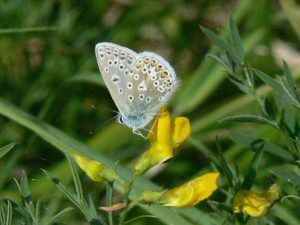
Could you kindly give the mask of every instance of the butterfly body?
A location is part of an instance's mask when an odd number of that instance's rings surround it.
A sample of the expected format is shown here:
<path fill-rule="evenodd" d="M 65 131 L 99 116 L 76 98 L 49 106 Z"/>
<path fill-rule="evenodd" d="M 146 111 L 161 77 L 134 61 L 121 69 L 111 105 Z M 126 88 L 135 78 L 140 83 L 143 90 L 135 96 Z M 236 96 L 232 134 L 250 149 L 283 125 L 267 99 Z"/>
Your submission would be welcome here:
<path fill-rule="evenodd" d="M 179 82 L 173 69 L 163 58 L 156 54 L 151 52 L 147 52 L 137 53 L 129 49 L 112 43 L 103 42 L 96 45 L 95 49 L 98 65 L 106 85 L 115 103 L 119 110 L 118 121 L 133 129 L 135 131 L 144 127 L 152 120 L 162 106 L 167 102 L 178 86 Z"/>

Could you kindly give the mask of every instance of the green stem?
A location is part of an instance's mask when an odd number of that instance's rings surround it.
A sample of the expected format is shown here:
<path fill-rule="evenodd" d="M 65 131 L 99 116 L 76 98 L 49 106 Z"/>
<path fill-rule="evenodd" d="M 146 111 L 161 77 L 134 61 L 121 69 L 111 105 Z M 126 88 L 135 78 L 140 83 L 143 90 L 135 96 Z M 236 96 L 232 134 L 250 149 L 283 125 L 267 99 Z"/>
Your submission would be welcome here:
<path fill-rule="evenodd" d="M 113 203 L 113 182 L 111 182 L 107 184 L 107 202 L 110 207 Z M 109 211 L 108 213 L 108 217 L 109 225 L 113 225 L 113 218 L 112 211 Z"/>
<path fill-rule="evenodd" d="M 134 174 L 131 179 L 131 180 L 125 190 L 124 195 L 124 202 L 126 206 L 127 207 L 123 209 L 120 214 L 119 225 L 123 225 L 124 224 L 126 215 L 132 207 L 130 203 L 128 206 L 129 197 L 132 187 L 134 183 L 138 176 L 135 174 Z M 134 200 L 133 202 L 135 202 Z"/>
<path fill-rule="evenodd" d="M 55 27 L 33 27 L 31 28 L 22 28 L 0 29 L 0 34 L 8 34 L 21 33 L 36 32 L 53 31 L 57 30 L 57 28 Z"/>

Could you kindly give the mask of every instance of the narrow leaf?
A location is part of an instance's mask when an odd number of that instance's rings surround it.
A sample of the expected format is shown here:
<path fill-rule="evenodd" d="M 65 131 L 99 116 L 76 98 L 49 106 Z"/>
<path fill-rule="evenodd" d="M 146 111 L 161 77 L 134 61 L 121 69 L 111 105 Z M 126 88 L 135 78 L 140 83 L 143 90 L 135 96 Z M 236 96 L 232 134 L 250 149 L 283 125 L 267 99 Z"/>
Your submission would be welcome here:
<path fill-rule="evenodd" d="M 80 209 L 81 205 L 80 203 L 80 199 L 73 193 L 67 189 L 63 183 L 56 177 L 51 173 L 47 171 L 42 169 L 42 170 L 51 180 L 59 189 L 64 194 L 65 194 L 68 199 L 75 205 Z"/>
<path fill-rule="evenodd" d="M 242 83 L 238 81 L 237 81 L 234 79 L 230 77 L 229 76 L 229 80 L 239 88 L 243 93 L 248 94 L 249 94 L 249 90 L 250 92 L 249 88 Z"/>
<path fill-rule="evenodd" d="M 300 187 L 300 175 L 295 173 L 296 172 L 290 171 L 272 171 L 273 174 L 282 179 L 283 179 L 292 184 L 295 186 L 296 186 Z"/>
<path fill-rule="evenodd" d="M 255 115 L 235 115 L 237 116 L 232 116 L 226 117 L 224 118 L 219 121 L 220 123 L 227 122 L 254 122 L 263 124 L 267 124 L 271 125 L 275 127 L 277 127 L 276 123 L 264 117 L 259 116 Z"/>
<path fill-rule="evenodd" d="M 291 163 L 295 163 L 295 160 L 293 156 L 289 151 L 269 142 L 253 137 L 252 136 L 234 132 L 230 134 L 230 138 L 235 142 L 241 144 L 245 147 L 250 149 L 254 151 L 259 151 L 262 145 L 264 147 L 264 151 L 280 158 L 287 162 Z"/>
<path fill-rule="evenodd" d="M 230 32 L 231 36 L 232 44 L 236 52 L 236 54 L 239 58 L 240 63 L 242 63 L 244 60 L 244 52 L 242 40 L 239 33 L 237 26 L 232 15 L 231 14 L 230 21 Z"/>
<path fill-rule="evenodd" d="M 10 201 L 8 201 L 7 204 L 6 220 L 6 221 L 5 225 L 11 225 L 12 223 L 12 205 Z"/>
<path fill-rule="evenodd" d="M 294 78 L 293 77 L 289 67 L 287 63 L 284 60 L 284 74 L 289 85 L 294 92 L 295 94 L 297 89 L 297 84 Z"/>
<path fill-rule="evenodd" d="M 28 202 L 32 202 L 31 193 L 29 189 L 28 179 L 26 174 L 23 170 L 22 173 L 22 174 L 20 186 L 20 193 L 22 200 L 24 204 Z"/>
<path fill-rule="evenodd" d="M 233 60 L 237 63 L 239 62 L 238 58 L 232 50 L 231 46 L 227 43 L 221 38 L 213 32 L 210 30 L 202 26 L 200 26 L 201 29 L 206 36 L 222 51 L 225 52 L 227 52 Z"/>
<path fill-rule="evenodd" d="M 260 148 L 258 151 L 257 151 L 251 162 L 247 173 L 244 179 L 242 186 L 243 189 L 245 189 L 249 190 L 252 186 L 253 185 L 256 178 L 257 172 L 259 168 L 260 163 L 263 155 L 264 150 L 264 146 L 262 144 Z"/>
<path fill-rule="evenodd" d="M 108 206 L 112 206 L 113 204 L 113 182 L 106 184 L 106 201 Z M 108 211 L 108 217 L 109 225 L 113 225 L 113 216 L 112 211 Z"/>
<path fill-rule="evenodd" d="M 227 179 L 229 183 L 233 188 L 234 186 L 234 176 L 226 160 L 222 151 L 222 149 L 218 140 L 218 138 L 216 138 L 216 141 L 218 153 L 219 162 L 220 164 L 220 169 L 221 167 L 227 176 Z"/>
<path fill-rule="evenodd" d="M 0 149 L 0 158 L 4 156 L 6 154 L 14 147 L 16 143 L 12 143 L 8 144 L 5 146 L 1 148 Z"/>
<path fill-rule="evenodd" d="M 70 208 L 66 208 L 61 211 L 53 216 L 52 218 L 48 220 L 45 224 L 48 225 L 53 224 L 58 218 L 71 211 L 72 210 L 74 209 L 72 208 L 68 207 Z"/>
<path fill-rule="evenodd" d="M 268 75 L 258 70 L 254 70 L 255 73 L 263 82 L 272 87 L 273 90 L 278 94 L 280 95 L 278 96 L 283 96 L 284 94 L 284 93 L 283 89 L 281 85 L 277 80 L 272 78 Z"/>
<path fill-rule="evenodd" d="M 233 72 L 231 68 L 229 67 L 228 66 L 224 60 L 223 60 L 218 56 L 214 54 L 210 53 L 205 57 L 209 57 L 211 58 L 217 62 L 224 67 L 224 68 L 228 73 L 232 73 Z"/>
<path fill-rule="evenodd" d="M 78 172 L 76 166 L 76 165 L 73 159 L 67 154 L 65 154 L 67 159 L 68 159 L 69 164 L 71 169 L 73 180 L 77 195 L 78 198 L 82 200 L 84 200 L 82 187 Z"/>

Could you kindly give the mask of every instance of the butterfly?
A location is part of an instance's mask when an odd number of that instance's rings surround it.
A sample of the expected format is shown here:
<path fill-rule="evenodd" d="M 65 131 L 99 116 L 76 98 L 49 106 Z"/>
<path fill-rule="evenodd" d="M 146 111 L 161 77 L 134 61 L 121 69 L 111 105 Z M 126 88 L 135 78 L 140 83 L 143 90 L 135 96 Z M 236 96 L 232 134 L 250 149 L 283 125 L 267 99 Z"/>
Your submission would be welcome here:
<path fill-rule="evenodd" d="M 102 42 L 95 45 L 95 50 L 97 62 L 105 83 L 119 111 L 117 118 L 118 122 L 132 128 L 134 133 L 140 134 L 139 129 L 143 128 L 151 122 L 153 118 L 157 115 L 160 109 L 169 99 L 178 87 L 179 85 L 179 80 L 176 76 L 175 72 L 168 62 L 158 55 L 152 52 L 147 52 L 137 53 L 125 47 L 115 44 L 107 42 Z"/>

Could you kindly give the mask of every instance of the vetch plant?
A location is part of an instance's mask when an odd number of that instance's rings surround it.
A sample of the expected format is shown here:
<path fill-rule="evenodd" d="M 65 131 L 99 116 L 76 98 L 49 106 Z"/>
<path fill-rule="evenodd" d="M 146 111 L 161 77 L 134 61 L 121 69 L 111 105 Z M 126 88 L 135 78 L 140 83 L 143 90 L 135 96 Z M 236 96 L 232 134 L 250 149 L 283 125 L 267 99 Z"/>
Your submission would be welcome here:
<path fill-rule="evenodd" d="M 267 125 L 276 130 L 285 144 L 281 146 L 277 144 L 239 132 L 232 132 L 230 136 L 235 142 L 239 143 L 256 153 L 251 163 L 243 182 L 240 182 L 240 170 L 236 164 L 234 174 L 231 170 L 230 167 L 222 157 L 220 168 L 225 169 L 229 185 L 232 190 L 232 207 L 233 211 L 228 210 L 230 218 L 227 220 L 232 222 L 237 221 L 241 224 L 251 223 L 251 217 L 261 217 L 268 214 L 269 210 L 280 197 L 281 192 L 290 192 L 290 190 L 282 188 L 278 183 L 273 184 L 270 188 L 263 192 L 256 192 L 249 189 L 255 185 L 255 179 L 259 172 L 259 165 L 267 153 L 278 158 L 283 163 L 290 164 L 293 170 L 283 170 L 269 171 L 274 175 L 290 183 L 296 190 L 300 187 L 299 140 L 300 135 L 299 130 L 299 96 L 297 85 L 287 64 L 284 61 L 284 75 L 274 78 L 259 70 L 250 66 L 245 60 L 244 52 L 241 38 L 233 18 L 230 19 L 229 39 L 222 38 L 206 28 L 200 27 L 205 34 L 220 50 L 219 54 L 210 54 L 209 56 L 221 64 L 228 74 L 229 80 L 239 88 L 242 92 L 255 98 L 258 106 L 259 114 L 251 114 L 235 115 L 227 117 L 221 120 L 220 123 L 237 122 L 252 122 Z M 273 89 L 273 96 L 260 95 L 257 91 L 257 83 L 260 80 Z M 294 192 L 287 197 L 298 199 Z M 234 215 L 234 213 L 242 213 L 247 214 L 243 217 Z"/>
<path fill-rule="evenodd" d="M 127 214 L 132 208 L 138 204 L 158 204 L 170 207 L 191 207 L 208 198 L 216 191 L 219 186 L 218 182 L 220 174 L 217 172 L 210 172 L 195 178 L 175 188 L 157 191 L 149 190 L 144 190 L 139 197 L 131 201 L 129 199 L 130 192 L 135 184 L 137 177 L 141 175 L 154 166 L 162 163 L 173 158 L 175 149 L 183 142 L 187 139 L 191 132 L 191 126 L 188 118 L 184 117 L 180 117 L 172 118 L 167 108 L 163 107 L 148 134 L 148 138 L 151 143 L 151 147 L 141 156 L 133 166 L 133 176 L 128 184 L 118 175 L 117 168 L 113 169 L 108 168 L 99 162 L 76 154 L 75 153 L 72 158 L 67 155 L 73 176 L 74 184 L 76 192 L 69 190 L 60 180 L 50 173 L 45 171 L 52 181 L 66 196 L 70 200 L 77 206 L 85 216 L 87 220 L 91 224 L 99 223 L 105 224 L 108 222 L 110 225 L 114 224 L 112 211 L 120 211 L 118 224 L 122 225 L 126 223 L 125 219 Z M 100 182 L 105 182 L 108 188 L 107 193 L 108 205 L 99 208 L 109 213 L 106 222 L 101 218 L 90 198 L 89 203 L 85 200 L 80 180 L 76 169 L 74 166 L 74 161 L 93 181 Z M 123 202 L 113 203 L 113 190 L 115 185 L 120 185 L 123 189 Z"/>

